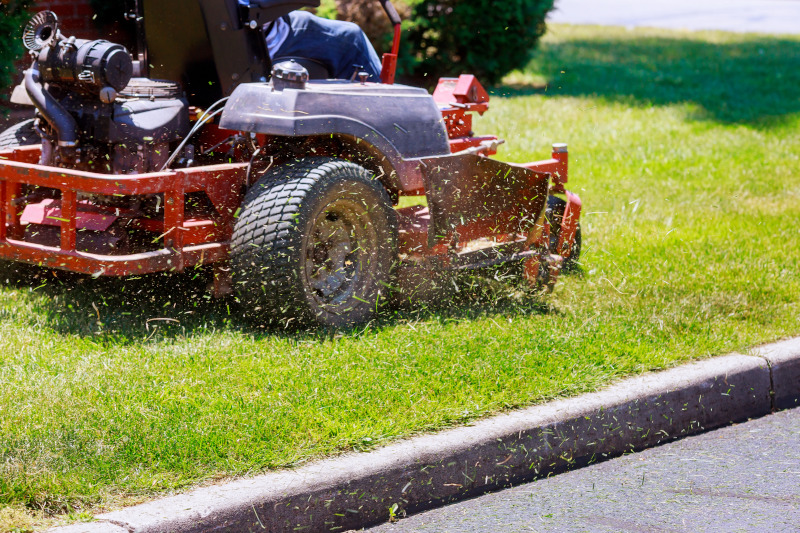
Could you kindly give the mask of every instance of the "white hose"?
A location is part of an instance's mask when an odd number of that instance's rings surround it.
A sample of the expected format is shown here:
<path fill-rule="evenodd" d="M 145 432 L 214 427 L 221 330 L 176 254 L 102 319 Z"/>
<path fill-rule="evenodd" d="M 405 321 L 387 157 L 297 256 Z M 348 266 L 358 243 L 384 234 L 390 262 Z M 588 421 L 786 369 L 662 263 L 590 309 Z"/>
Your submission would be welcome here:
<path fill-rule="evenodd" d="M 224 97 L 211 105 L 208 109 L 203 112 L 193 127 L 176 149 L 173 152 L 161 168 L 160 171 L 164 171 L 172 164 L 175 159 L 181 152 L 190 138 L 209 121 L 224 110 L 224 108 L 216 110 L 212 113 L 212 110 L 217 106 L 227 101 L 229 97 Z"/>

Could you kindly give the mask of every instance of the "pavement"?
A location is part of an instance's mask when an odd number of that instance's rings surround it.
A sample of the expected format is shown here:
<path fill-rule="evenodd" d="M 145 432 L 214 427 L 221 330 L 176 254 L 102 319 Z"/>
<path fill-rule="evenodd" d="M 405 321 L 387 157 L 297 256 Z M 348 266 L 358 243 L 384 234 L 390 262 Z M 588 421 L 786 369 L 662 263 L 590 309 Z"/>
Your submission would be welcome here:
<path fill-rule="evenodd" d="M 800 531 L 800 407 L 702 434 L 563 474 L 422 513 L 371 529 L 370 533 L 529 532 L 671 532 L 692 533 L 733 531 L 784 533 Z"/>
<path fill-rule="evenodd" d="M 367 527 L 387 521 L 391 515 L 411 514 L 584 466 L 733 423 L 765 416 L 775 411 L 800 406 L 800 337 L 756 348 L 746 354 L 730 354 L 628 379 L 597 392 L 498 415 L 468 426 L 416 437 L 368 453 L 350 454 L 293 469 L 194 490 L 95 517 L 96 521 L 53 529 L 53 533 L 132 533 L 228 531 L 339 531 Z"/>
<path fill-rule="evenodd" d="M 800 32 L 800 1 L 796 0 L 571 0 L 556 0 L 555 9 L 548 17 L 549 21 L 559 23 L 605 25 L 632 27 L 640 26 L 692 30 L 717 30 L 781 34 L 795 34 Z"/>

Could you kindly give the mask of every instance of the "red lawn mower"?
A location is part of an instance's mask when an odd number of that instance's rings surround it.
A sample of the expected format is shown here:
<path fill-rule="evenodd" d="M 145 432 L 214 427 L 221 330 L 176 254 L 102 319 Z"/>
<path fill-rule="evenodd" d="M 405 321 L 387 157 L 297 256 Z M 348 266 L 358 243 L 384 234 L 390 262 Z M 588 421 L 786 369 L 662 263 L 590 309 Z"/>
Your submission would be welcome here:
<path fill-rule="evenodd" d="M 0 133 L 0 258 L 99 276 L 128 276 L 212 265 L 215 295 L 235 293 L 245 313 L 261 321 L 282 320 L 336 327 L 369 321 L 403 271 L 436 272 L 477 269 L 517 261 L 531 286 L 551 288 L 565 263 L 577 261 L 580 250 L 580 199 L 564 188 L 568 175 L 567 145 L 555 143 L 550 160 L 514 165 L 493 159 L 501 139 L 472 134 L 472 114 L 487 111 L 489 95 L 472 75 L 441 79 L 432 95 L 423 89 L 394 83 L 401 22 L 389 0 L 381 2 L 395 29 L 392 51 L 383 55 L 380 82 L 370 82 L 356 71 L 351 80 L 333 80 L 310 58 L 286 58 L 272 63 L 264 45 L 267 22 L 319 1 L 252 0 L 247 7 L 234 0 L 138 0 L 130 16 L 137 20 L 138 51 L 133 56 L 121 45 L 102 40 L 86 41 L 60 34 L 55 13 L 39 12 L 25 28 L 23 39 L 34 61 L 11 100 L 35 105 L 36 117 Z M 425 197 L 421 206 L 397 208 L 402 196 Z"/>

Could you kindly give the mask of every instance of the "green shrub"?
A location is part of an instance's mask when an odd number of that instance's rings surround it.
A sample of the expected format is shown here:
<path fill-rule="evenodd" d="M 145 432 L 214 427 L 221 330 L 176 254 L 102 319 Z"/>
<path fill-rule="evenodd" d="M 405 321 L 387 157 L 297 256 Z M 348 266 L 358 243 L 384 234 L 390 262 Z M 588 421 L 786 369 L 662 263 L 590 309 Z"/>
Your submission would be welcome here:
<path fill-rule="evenodd" d="M 402 45 L 398 68 L 401 75 L 432 84 L 440 76 L 455 76 L 462 73 L 473 73 L 485 84 L 496 84 L 507 72 L 525 66 L 539 39 L 545 32 L 545 17 L 553 6 L 553 0 L 507 0 L 500 2 L 493 0 L 394 0 L 394 4 L 404 21 Z M 380 51 L 387 51 L 391 41 L 391 27 L 378 0 L 324 0 L 320 15 L 357 22 Z"/>
<path fill-rule="evenodd" d="M 313 12 L 318 16 L 325 18 L 332 19 L 338 19 L 338 9 L 336 0 L 320 0 L 320 6 L 315 9 L 309 9 Z"/>
<path fill-rule="evenodd" d="M 392 42 L 393 28 L 379 0 L 321 0 L 321 6 L 317 10 L 317 15 L 325 17 L 354 22 L 363 30 L 377 50 L 379 54 L 389 51 Z M 410 5 L 421 0 L 393 0 L 393 4 L 404 21 L 404 29 L 411 14 Z"/>
<path fill-rule="evenodd" d="M 0 2 L 0 88 L 6 88 L 11 84 L 16 73 L 15 62 L 23 57 L 24 50 L 21 38 L 23 28 L 31 16 L 29 9 L 33 2 L 32 0 L 10 0 L 6 2 Z"/>
<path fill-rule="evenodd" d="M 412 67 L 413 74 L 436 79 L 440 76 L 470 73 L 486 84 L 495 84 L 507 73 L 526 64 L 540 38 L 546 30 L 545 17 L 553 6 L 553 0 L 506 0 L 500 3 L 493 0 L 425 0 L 415 5 L 406 39 L 416 53 Z"/>

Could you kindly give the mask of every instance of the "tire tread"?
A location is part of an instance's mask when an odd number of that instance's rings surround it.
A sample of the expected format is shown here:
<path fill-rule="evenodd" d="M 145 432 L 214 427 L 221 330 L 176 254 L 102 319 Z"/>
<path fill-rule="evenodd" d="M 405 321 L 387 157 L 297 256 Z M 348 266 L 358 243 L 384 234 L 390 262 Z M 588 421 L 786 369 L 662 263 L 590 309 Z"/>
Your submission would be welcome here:
<path fill-rule="evenodd" d="M 379 182 L 372 180 L 362 167 L 340 159 L 313 157 L 285 164 L 268 172 L 247 191 L 234 230 L 231 243 L 231 257 L 235 287 L 241 303 L 248 307 L 259 308 L 258 314 L 279 319 L 298 318 L 302 322 L 313 322 L 314 318 L 305 304 L 306 298 L 300 282 L 297 261 L 293 260 L 293 255 L 302 245 L 302 235 L 294 229 L 311 194 L 332 174 L 369 183 L 371 187 L 378 189 L 388 203 L 388 195 Z"/>
<path fill-rule="evenodd" d="M 34 123 L 35 119 L 29 119 L 18 123 L 1 132 L 0 133 L 0 150 L 6 150 L 24 146 L 39 144 L 41 140 L 34 127 Z"/>

